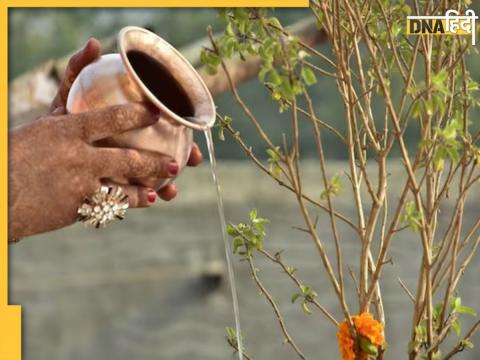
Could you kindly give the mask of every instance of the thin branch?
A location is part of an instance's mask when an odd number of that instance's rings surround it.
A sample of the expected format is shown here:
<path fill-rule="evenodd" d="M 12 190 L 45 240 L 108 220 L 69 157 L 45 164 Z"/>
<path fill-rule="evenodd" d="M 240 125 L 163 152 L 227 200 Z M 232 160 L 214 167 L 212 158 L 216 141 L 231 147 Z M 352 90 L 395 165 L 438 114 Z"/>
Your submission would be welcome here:
<path fill-rule="evenodd" d="M 303 353 L 288 332 L 286 326 L 285 322 L 281 313 L 277 305 L 272 296 L 264 286 L 260 280 L 257 274 L 257 270 L 254 265 L 252 258 L 248 256 L 248 261 L 251 273 L 255 282 L 257 286 L 261 292 L 265 297 L 271 306 L 279 323 L 281 329 L 285 337 L 286 342 L 288 343 L 298 356 L 298 357 L 302 359 L 307 359 Z"/>
<path fill-rule="evenodd" d="M 415 298 L 414 296 L 403 281 L 402 282 L 401 278 L 398 278 L 398 281 L 400 285 L 405 292 L 408 296 L 412 302 L 414 305 L 415 303 Z"/>
<path fill-rule="evenodd" d="M 444 360 L 448 360 L 452 358 L 455 355 L 465 350 L 465 342 L 470 340 L 469 339 L 480 329 L 480 320 L 478 320 L 472 327 L 468 332 L 466 336 L 448 353 L 447 353 L 443 359 Z"/>
<path fill-rule="evenodd" d="M 275 263 L 279 265 L 282 269 L 290 278 L 297 286 L 301 290 L 302 283 L 293 273 L 283 261 L 278 253 L 275 256 L 263 249 L 257 250 L 270 260 Z M 340 325 L 330 312 L 313 297 L 309 297 L 305 299 L 319 309 L 325 316 L 329 320 L 337 327 Z"/>

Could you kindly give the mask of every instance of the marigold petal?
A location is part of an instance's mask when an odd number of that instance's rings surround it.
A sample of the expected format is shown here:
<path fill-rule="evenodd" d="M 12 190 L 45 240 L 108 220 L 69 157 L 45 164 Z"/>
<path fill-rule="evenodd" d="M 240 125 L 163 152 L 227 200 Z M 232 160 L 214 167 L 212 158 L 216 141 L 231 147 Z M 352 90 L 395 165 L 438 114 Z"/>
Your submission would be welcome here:
<path fill-rule="evenodd" d="M 379 346 L 383 345 L 385 340 L 384 337 L 384 329 L 383 324 L 373 318 L 372 314 L 365 312 L 357 316 L 352 316 L 353 323 L 358 334 L 368 339 L 373 344 Z M 346 320 L 344 320 L 339 327 L 337 338 L 341 355 L 342 355 L 342 360 L 355 360 L 354 344 L 354 340 L 352 337 Z M 359 360 L 368 360 L 368 355 L 362 353 Z"/>

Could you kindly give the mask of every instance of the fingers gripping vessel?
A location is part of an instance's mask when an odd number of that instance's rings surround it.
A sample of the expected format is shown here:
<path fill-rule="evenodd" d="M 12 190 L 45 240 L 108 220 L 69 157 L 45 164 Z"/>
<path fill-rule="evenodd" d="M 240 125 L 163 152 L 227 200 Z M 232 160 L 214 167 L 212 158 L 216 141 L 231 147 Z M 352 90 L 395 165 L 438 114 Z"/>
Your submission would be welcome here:
<path fill-rule="evenodd" d="M 72 85 L 67 101 L 67 112 L 77 113 L 109 106 L 134 102 L 149 102 L 159 109 L 159 119 L 154 125 L 129 131 L 113 137 L 99 141 L 96 145 L 134 148 L 152 151 L 171 156 L 178 162 L 180 170 L 184 168 L 188 159 L 193 142 L 193 130 L 206 131 L 213 126 L 215 119 L 215 108 L 212 97 L 201 77 L 193 67 L 174 47 L 154 33 L 140 27 L 125 27 L 119 33 L 117 42 L 119 53 L 103 55 L 96 61 L 83 69 Z M 158 189 L 169 183 L 167 179 L 137 179 L 133 182 Z M 123 184 L 127 179 L 114 179 Z"/>

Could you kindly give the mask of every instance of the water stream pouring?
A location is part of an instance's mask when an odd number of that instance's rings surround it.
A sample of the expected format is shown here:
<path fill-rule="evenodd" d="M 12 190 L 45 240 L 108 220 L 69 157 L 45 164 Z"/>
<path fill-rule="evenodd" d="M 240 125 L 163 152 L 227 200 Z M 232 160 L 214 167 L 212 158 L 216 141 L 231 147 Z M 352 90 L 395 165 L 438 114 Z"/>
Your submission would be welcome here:
<path fill-rule="evenodd" d="M 152 103 L 160 112 L 158 121 L 154 125 L 126 132 L 97 142 L 95 146 L 120 147 L 142 149 L 156 152 L 171 156 L 178 162 L 180 171 L 185 167 L 193 144 L 193 130 L 204 131 L 208 147 L 213 180 L 215 184 L 222 236 L 224 243 L 235 318 L 239 360 L 243 359 L 237 295 L 229 245 L 218 178 L 216 174 L 216 167 L 212 136 L 210 130 L 215 121 L 215 107 L 211 94 L 200 76 L 194 68 L 174 47 L 154 33 L 140 27 L 126 27 L 119 32 L 117 42 L 119 53 L 102 55 L 98 60 L 84 68 L 73 83 L 67 101 L 67 112 L 77 113 L 109 106 L 137 102 Z M 163 188 L 170 179 L 116 179 L 115 182 L 121 184 L 132 182 L 157 189 Z"/>

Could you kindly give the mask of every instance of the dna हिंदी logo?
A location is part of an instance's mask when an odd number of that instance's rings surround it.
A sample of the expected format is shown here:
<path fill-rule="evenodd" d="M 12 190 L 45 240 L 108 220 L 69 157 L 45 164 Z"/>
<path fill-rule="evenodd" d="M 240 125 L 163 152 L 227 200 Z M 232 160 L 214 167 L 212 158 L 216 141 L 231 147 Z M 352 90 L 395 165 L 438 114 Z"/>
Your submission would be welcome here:
<path fill-rule="evenodd" d="M 444 16 L 407 16 L 407 34 L 412 35 L 444 35 L 471 36 L 472 41 L 472 45 L 476 45 L 476 20 L 479 18 L 475 14 L 474 10 L 470 9 L 466 10 L 464 15 L 461 15 L 458 11 L 451 9 L 446 12 Z"/>

